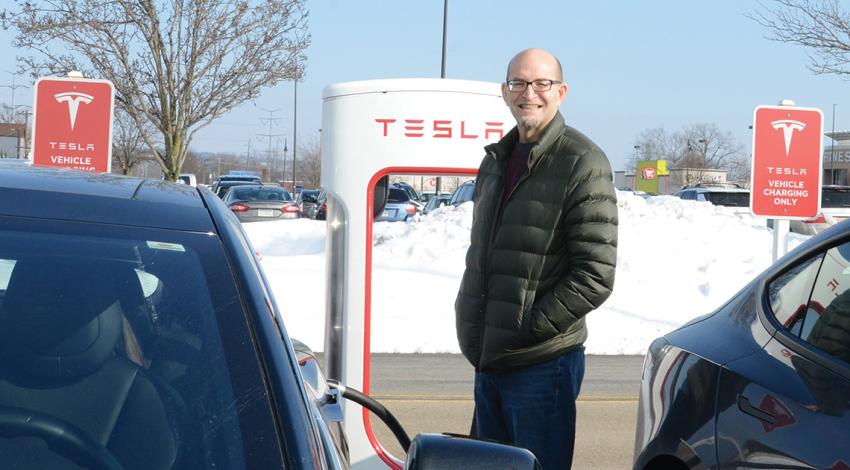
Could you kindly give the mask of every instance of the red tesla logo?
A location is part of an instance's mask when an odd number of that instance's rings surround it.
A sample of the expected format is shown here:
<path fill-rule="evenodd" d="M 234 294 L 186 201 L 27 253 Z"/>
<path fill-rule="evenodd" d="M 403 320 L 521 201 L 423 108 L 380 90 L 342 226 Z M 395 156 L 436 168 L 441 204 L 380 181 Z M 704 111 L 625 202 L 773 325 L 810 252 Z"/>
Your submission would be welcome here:
<path fill-rule="evenodd" d="M 504 122 L 494 121 L 488 121 L 471 123 L 464 120 L 457 121 L 446 120 L 402 119 L 403 136 L 411 138 L 421 138 L 425 137 L 436 138 L 483 139 L 487 140 L 493 137 L 500 139 L 504 136 Z M 399 119 L 389 118 L 376 118 L 375 122 L 379 124 L 383 137 L 387 137 L 398 132 L 396 123 Z"/>

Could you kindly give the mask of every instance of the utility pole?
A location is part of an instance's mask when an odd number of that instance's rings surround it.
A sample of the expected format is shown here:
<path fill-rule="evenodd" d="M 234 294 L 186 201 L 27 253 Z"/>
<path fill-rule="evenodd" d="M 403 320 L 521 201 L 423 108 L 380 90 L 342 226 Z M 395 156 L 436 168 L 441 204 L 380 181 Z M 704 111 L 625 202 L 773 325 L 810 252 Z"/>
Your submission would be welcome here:
<path fill-rule="evenodd" d="M 248 145 L 246 155 L 246 169 L 249 169 L 250 167 L 251 146 L 251 137 L 249 137 L 248 140 Z"/>
<path fill-rule="evenodd" d="M 287 159 L 288 148 L 287 143 L 287 139 L 288 138 L 284 137 L 284 146 L 283 150 L 284 154 L 284 169 Z M 293 196 L 294 194 L 294 188 L 293 186 L 292 190 Z M 285 182 L 285 176 L 284 174 L 284 178 L 282 178 Z"/>
<path fill-rule="evenodd" d="M 281 110 L 280 109 L 266 110 L 262 111 L 269 113 L 269 118 L 260 118 L 264 123 L 268 123 L 269 127 L 269 134 L 257 134 L 259 137 L 268 139 L 268 158 L 270 163 L 269 168 L 269 179 L 274 182 L 274 156 L 272 152 L 272 138 L 281 136 L 284 134 L 272 134 L 272 126 L 277 124 L 280 118 L 274 118 L 273 114 Z"/>
<path fill-rule="evenodd" d="M 15 102 L 15 95 L 16 89 L 21 88 L 29 88 L 28 86 L 22 85 L 16 85 L 16 78 L 17 74 L 12 72 L 6 72 L 12 75 L 12 85 L 0 85 L 5 88 L 10 88 L 11 92 L 11 107 L 14 117 L 15 109 L 16 109 Z"/>
<path fill-rule="evenodd" d="M 24 115 L 23 138 L 23 146 L 21 146 L 20 139 L 18 139 L 18 158 L 27 158 L 28 156 L 29 147 L 27 144 L 27 130 L 29 115 L 32 113 L 28 110 L 32 107 L 31 106 L 25 105 L 17 105 L 17 107 L 22 107 L 25 109 L 20 113 Z"/>
<path fill-rule="evenodd" d="M 443 24 L 441 58 L 441 79 L 446 79 L 446 57 L 447 35 L 447 22 L 448 4 L 448 0 L 444 0 Z M 437 176 L 435 183 L 435 196 L 440 195 L 441 185 L 441 177 Z"/>

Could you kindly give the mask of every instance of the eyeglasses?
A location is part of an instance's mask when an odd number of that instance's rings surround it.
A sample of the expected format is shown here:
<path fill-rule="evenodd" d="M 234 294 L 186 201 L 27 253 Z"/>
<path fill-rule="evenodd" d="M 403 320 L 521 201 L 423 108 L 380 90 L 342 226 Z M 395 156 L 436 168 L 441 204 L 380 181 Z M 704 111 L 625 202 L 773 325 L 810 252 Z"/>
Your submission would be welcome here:
<path fill-rule="evenodd" d="M 508 80 L 506 83 L 507 87 L 510 92 L 523 92 L 527 89 L 528 85 L 532 86 L 533 91 L 538 92 L 542 92 L 550 90 L 553 84 L 561 84 L 561 81 L 545 79 L 537 79 L 532 81 L 516 80 Z"/>

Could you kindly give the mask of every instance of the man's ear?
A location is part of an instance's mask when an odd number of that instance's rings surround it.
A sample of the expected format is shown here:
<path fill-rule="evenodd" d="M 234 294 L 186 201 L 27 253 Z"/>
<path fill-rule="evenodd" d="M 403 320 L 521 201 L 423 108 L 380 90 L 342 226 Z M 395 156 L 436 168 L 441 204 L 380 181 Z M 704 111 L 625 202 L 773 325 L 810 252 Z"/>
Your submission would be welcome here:
<path fill-rule="evenodd" d="M 508 91 L 506 82 L 501 84 L 501 89 L 502 97 L 504 101 L 507 106 L 511 106 L 510 105 L 508 98 Z"/>
<path fill-rule="evenodd" d="M 564 83 L 559 86 L 558 91 L 559 100 L 559 104 L 564 102 L 563 101 L 565 100 L 568 93 L 569 88 L 567 84 L 565 83 Z"/>

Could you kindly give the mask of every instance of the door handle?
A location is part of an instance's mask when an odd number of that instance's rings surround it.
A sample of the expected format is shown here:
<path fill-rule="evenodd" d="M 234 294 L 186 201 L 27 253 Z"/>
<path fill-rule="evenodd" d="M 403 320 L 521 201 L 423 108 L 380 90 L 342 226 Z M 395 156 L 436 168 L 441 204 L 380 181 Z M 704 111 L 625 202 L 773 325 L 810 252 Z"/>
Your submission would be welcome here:
<path fill-rule="evenodd" d="M 741 411 L 745 413 L 769 424 L 776 424 L 777 420 L 776 416 L 759 408 L 753 406 L 750 402 L 748 398 L 742 395 L 738 395 L 738 406 Z"/>

